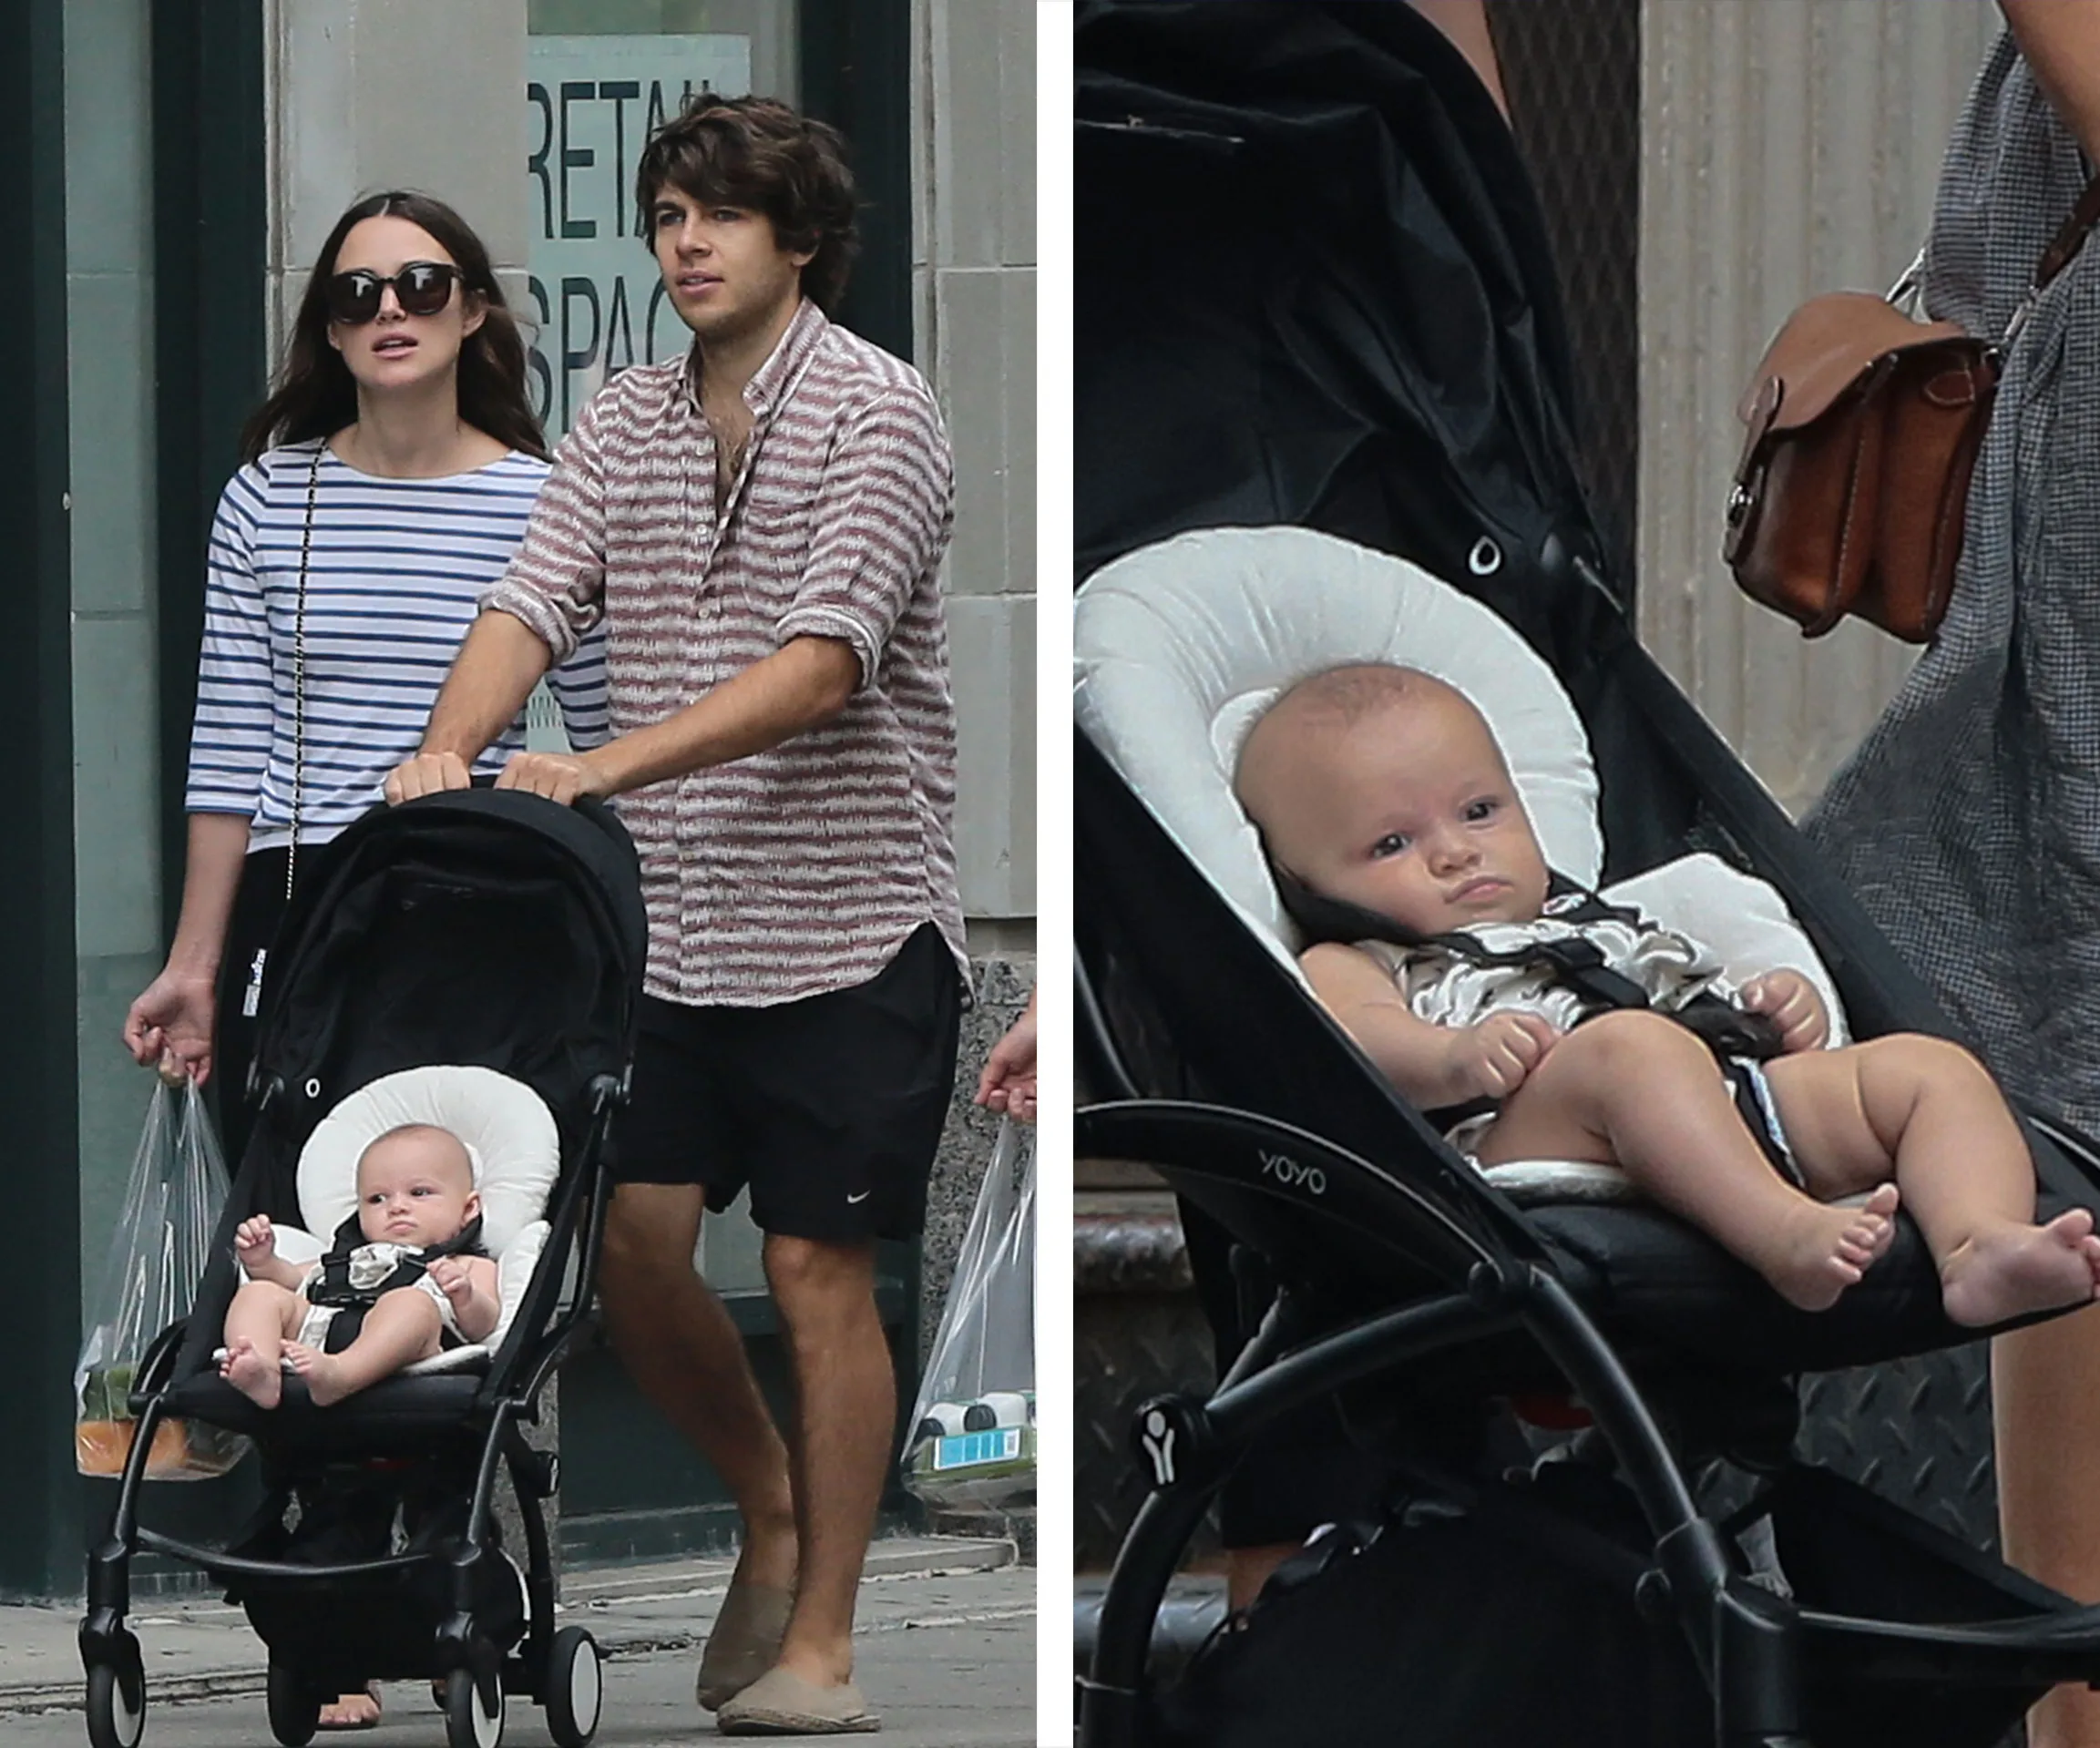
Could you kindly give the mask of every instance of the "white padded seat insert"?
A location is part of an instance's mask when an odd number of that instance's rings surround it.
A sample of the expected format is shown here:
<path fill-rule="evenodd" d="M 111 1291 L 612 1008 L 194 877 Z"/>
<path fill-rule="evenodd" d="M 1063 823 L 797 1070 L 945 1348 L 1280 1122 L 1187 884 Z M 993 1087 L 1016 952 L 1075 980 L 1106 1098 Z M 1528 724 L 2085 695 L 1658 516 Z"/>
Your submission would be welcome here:
<path fill-rule="evenodd" d="M 1074 609 L 1075 710 L 1081 726 L 1212 881 L 1267 932 L 1295 946 L 1296 937 L 1229 782 L 1241 741 L 1268 702 L 1300 679 L 1347 661 L 1391 661 L 1422 669 L 1459 689 L 1480 709 L 1506 755 L 1521 800 L 1552 866 L 1585 885 L 1595 884 L 1603 856 L 1596 816 L 1597 782 L 1580 721 L 1547 665 L 1494 614 L 1412 564 L 1313 531 L 1286 526 L 1191 532 L 1129 554 L 1093 574 Z"/>

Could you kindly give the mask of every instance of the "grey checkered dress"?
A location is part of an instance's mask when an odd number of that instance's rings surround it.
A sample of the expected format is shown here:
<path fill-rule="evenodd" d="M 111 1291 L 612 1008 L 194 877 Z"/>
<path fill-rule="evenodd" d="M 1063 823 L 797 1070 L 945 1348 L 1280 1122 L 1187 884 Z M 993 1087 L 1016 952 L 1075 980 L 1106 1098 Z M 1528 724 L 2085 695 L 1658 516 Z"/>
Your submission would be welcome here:
<path fill-rule="evenodd" d="M 2100 243 L 2095 243 L 2046 291 L 2012 351 L 1972 486 L 1958 583 L 1939 638 L 1806 823 L 1808 832 L 2023 1104 L 2100 1135 Z M 1998 42 L 1972 95 L 1944 161 L 1927 263 L 1927 308 L 1976 333 L 2003 332 L 2041 253 L 2086 183 L 2085 160 L 2006 36 Z"/>

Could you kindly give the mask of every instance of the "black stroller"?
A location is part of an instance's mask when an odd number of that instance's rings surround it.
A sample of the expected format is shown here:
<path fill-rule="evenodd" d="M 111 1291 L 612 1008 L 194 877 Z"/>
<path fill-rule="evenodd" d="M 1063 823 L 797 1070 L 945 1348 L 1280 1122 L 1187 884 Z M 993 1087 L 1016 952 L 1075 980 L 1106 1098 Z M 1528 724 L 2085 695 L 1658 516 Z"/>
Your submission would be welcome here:
<path fill-rule="evenodd" d="M 145 1697 L 139 1642 L 126 1625 L 132 1556 L 148 1549 L 203 1569 L 241 1605 L 268 1648 L 268 1722 L 280 1743 L 307 1743 L 325 1700 L 373 1679 L 429 1677 L 444 1684 L 447 1738 L 455 1748 L 495 1748 L 509 1692 L 538 1700 L 556 1743 L 579 1748 L 597 1728 L 599 1652 L 582 1628 L 555 1629 L 551 1560 L 540 1503 L 556 1490 L 556 1458 L 528 1445 L 525 1431 L 589 1303 L 608 1190 L 603 1166 L 609 1125 L 625 1098 L 646 936 L 634 849 L 610 813 L 484 788 L 376 811 L 345 833 L 294 900 L 272 953 L 249 1096 L 259 1109 L 253 1136 L 237 1170 L 209 1273 L 189 1317 L 164 1331 L 139 1366 L 132 1404 L 139 1423 L 108 1531 L 87 1560 L 88 1612 L 81 1629 L 90 1740 L 99 1748 L 133 1748 L 143 1733 Z M 419 1115 L 423 1098 L 481 1129 L 490 1162 L 483 1187 L 488 1242 L 504 1273 L 505 1316 L 487 1349 L 461 1349 L 323 1409 L 288 1375 L 281 1406 L 266 1413 L 219 1376 L 213 1353 L 238 1277 L 231 1231 L 251 1213 L 318 1232 L 313 1206 L 353 1207 L 318 1160 L 332 1149 L 337 1175 L 361 1145 L 343 1113 L 384 1126 Z M 157 1424 L 180 1417 L 251 1436 L 261 1457 L 264 1499 L 244 1531 L 224 1549 L 193 1546 L 138 1524 L 139 1488 Z M 523 1573 L 499 1543 L 492 1506 L 500 1467 L 510 1476 L 528 1542 Z M 516 1236 L 498 1238 L 499 1202 Z"/>
<path fill-rule="evenodd" d="M 1844 1744 L 1987 1748 L 2050 1683 L 2100 1681 L 2100 1609 L 2082 1609 L 1839 1477 L 1795 1459 L 1798 1379 L 1974 1340 L 1943 1318 L 1935 1271 L 1914 1229 L 1829 1313 L 1797 1313 L 1704 1236 L 1641 1204 L 1515 1198 L 1473 1173 L 1336 1027 L 1132 770 L 1145 711 L 1116 749 L 1087 729 L 1091 599 L 1081 593 L 1081 728 L 1075 747 L 1077 1014 L 1082 1077 L 1101 1099 L 1079 1114 L 1080 1155 L 1154 1164 L 1182 1198 L 1230 1233 L 1252 1337 L 1214 1392 L 1144 1404 L 1131 1445 L 1152 1487 L 1115 1564 L 1080 1703 L 1083 1748 L 1272 1743 Z M 1857 1036 L 1951 1026 L 1747 771 L 1638 646 L 1573 468 L 1567 348 L 1540 219 L 1505 125 L 1455 50 L 1398 0 L 1082 0 L 1077 21 L 1077 546 L 1079 576 L 1186 530 L 1296 525 L 1411 560 L 1487 607 L 1549 665 L 1579 712 L 1599 770 L 1606 880 L 1705 851 L 1778 887 L 1835 979 Z M 1251 1441 L 1287 1413 L 1328 1398 L 1395 1477 L 1382 1516 L 1319 1538 L 1170 1686 L 1147 1675 L 1154 1620 L 1184 1545 Z M 2044 1214 L 2100 1199 L 2100 1155 L 2080 1138 L 2030 1120 Z M 1546 1396 L 1589 1426 L 1554 1445 L 1513 1429 L 1509 1401 Z M 1716 1471 L 1744 1484 L 1733 1498 L 1704 1490 Z M 1291 621 L 1287 594 L 1248 616 Z M 1195 661 L 1224 668 L 1203 626 Z"/>

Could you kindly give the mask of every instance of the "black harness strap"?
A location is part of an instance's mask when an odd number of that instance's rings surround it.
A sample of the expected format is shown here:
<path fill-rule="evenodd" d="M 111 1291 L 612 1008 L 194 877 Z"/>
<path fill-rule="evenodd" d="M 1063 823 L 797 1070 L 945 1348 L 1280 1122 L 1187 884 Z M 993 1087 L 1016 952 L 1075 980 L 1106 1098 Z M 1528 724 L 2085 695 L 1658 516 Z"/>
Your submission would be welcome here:
<path fill-rule="evenodd" d="M 330 1323 L 323 1342 L 324 1352 L 338 1353 L 348 1347 L 360 1333 L 365 1312 L 385 1293 L 414 1284 L 428 1273 L 429 1264 L 444 1257 L 462 1254 L 487 1255 L 482 1241 L 483 1220 L 477 1214 L 454 1238 L 403 1255 L 385 1277 L 368 1286 L 354 1285 L 349 1278 L 353 1253 L 368 1243 L 354 1212 L 338 1227 L 331 1248 L 323 1259 L 321 1273 L 308 1284 L 304 1293 L 310 1304 L 338 1307 L 337 1314 Z M 441 1339 L 445 1347 L 460 1344 L 448 1327 Z"/>
<path fill-rule="evenodd" d="M 1493 951 L 1462 931 L 1425 936 L 1408 930 L 1371 909 L 1319 894 L 1272 860 L 1271 866 L 1286 910 L 1311 942 L 1355 943 L 1373 939 L 1404 947 L 1439 949 L 1481 967 L 1539 969 L 1578 997 L 1583 1021 L 1606 1012 L 1654 1007 L 1641 985 L 1609 967 L 1595 943 L 1575 936 Z M 1674 1009 L 1659 1009 L 1701 1039 L 1716 1057 L 1767 1060 L 1780 1054 L 1780 1034 L 1773 1022 L 1712 994 L 1700 994 Z M 1657 926 L 1634 908 L 1615 905 L 1555 873 L 1550 876 L 1546 915 L 1552 920 L 1576 925 L 1613 920 L 1639 929 Z"/>

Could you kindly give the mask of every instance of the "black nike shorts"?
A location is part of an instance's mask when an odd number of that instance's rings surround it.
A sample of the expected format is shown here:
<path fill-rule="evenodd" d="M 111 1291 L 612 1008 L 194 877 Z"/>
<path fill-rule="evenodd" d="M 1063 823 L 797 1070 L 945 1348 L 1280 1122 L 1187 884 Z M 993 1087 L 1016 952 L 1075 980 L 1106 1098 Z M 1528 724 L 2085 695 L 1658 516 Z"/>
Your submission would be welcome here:
<path fill-rule="evenodd" d="M 908 937 L 887 966 L 866 984 L 771 1007 L 694 1007 L 644 997 L 630 1104 L 617 1123 L 610 1166 L 615 1181 L 702 1185 L 709 1211 L 726 1210 L 748 1185 L 754 1223 L 768 1232 L 835 1242 L 917 1236 L 923 1225 L 928 1179 L 953 1095 L 963 989 L 955 958 L 935 925 L 927 922 Z"/>

